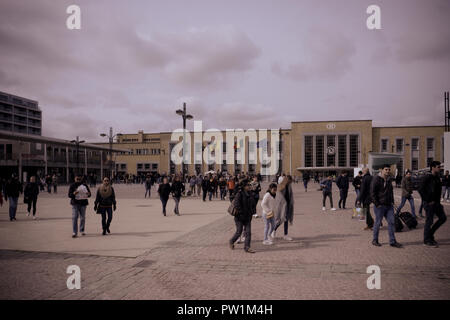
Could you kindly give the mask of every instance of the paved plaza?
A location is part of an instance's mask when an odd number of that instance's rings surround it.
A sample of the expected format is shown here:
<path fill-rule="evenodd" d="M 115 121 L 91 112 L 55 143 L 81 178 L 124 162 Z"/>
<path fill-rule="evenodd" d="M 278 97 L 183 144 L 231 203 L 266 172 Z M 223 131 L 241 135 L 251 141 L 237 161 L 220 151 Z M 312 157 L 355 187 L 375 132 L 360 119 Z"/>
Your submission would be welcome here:
<path fill-rule="evenodd" d="M 26 209 L 21 196 L 16 222 L 9 222 L 7 204 L 0 208 L 0 299 L 250 299 L 450 299 L 450 223 L 446 223 L 435 235 L 440 248 L 423 247 L 423 219 L 419 220 L 418 229 L 396 233 L 397 240 L 405 246 L 401 250 L 388 246 L 387 222 L 380 232 L 380 248 L 371 245 L 372 232 L 363 230 L 365 223 L 351 218 L 352 209 L 322 212 L 321 196 L 317 184 L 311 183 L 306 194 L 301 184 L 294 184 L 295 204 L 295 217 L 289 233 L 295 240 L 288 242 L 280 239 L 272 246 L 263 246 L 263 219 L 254 219 L 252 223 L 252 244 L 255 254 L 244 253 L 243 244 L 237 244 L 235 250 L 229 249 L 228 242 L 235 229 L 233 219 L 226 212 L 229 202 L 217 200 L 203 202 L 196 197 L 181 200 L 181 217 L 173 214 L 174 201 L 169 201 L 167 218 L 161 214 L 161 206 L 154 186 L 151 199 L 144 199 L 144 187 L 140 185 L 115 185 L 118 207 L 112 222 L 110 235 L 102 236 L 100 216 L 94 213 L 92 197 L 87 210 L 86 236 L 71 239 L 71 209 L 67 195 L 67 187 L 60 187 L 57 194 L 41 193 L 38 200 L 38 220 L 26 216 Z M 68 290 L 66 283 L 68 276 L 66 270 L 69 265 L 78 265 L 81 270 L 81 290 Z M 366 271 L 369 265 L 378 265 L 381 269 L 381 289 L 368 290 L 366 281 L 370 275 Z M 351 188 L 347 204 L 351 208 L 356 196 Z M 333 198 L 337 207 L 338 191 L 334 185 Z M 443 203 L 448 216 L 450 204 Z M 400 190 L 396 189 L 396 203 L 399 199 Z M 415 193 L 417 211 L 420 204 Z"/>

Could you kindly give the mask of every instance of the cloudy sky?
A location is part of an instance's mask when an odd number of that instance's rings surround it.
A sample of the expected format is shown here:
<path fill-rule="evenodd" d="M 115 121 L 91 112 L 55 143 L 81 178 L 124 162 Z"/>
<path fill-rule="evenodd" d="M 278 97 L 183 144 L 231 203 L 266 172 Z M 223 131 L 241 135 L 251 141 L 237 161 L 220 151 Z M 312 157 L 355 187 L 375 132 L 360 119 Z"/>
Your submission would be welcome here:
<path fill-rule="evenodd" d="M 443 92 L 450 88 L 450 0 L 393 1 L 371 0 L 317 0 L 311 1 L 289 0 L 181 0 L 177 1 L 59 0 L 0 0 L 0 90 L 37 100 L 43 112 L 43 135 L 71 139 L 76 136 L 93 141 L 101 141 L 99 134 L 111 126 L 122 133 L 170 131 L 181 126 L 181 118 L 174 113 L 185 102 L 196 120 L 203 120 L 203 128 L 289 128 L 290 121 L 321 120 L 371 119 L 376 126 L 403 125 L 443 125 Z M 367 7 L 375 3 L 381 7 L 381 30 L 370 30 L 366 27 Z M 81 7 L 81 30 L 68 30 L 66 7 L 75 3 Z"/>

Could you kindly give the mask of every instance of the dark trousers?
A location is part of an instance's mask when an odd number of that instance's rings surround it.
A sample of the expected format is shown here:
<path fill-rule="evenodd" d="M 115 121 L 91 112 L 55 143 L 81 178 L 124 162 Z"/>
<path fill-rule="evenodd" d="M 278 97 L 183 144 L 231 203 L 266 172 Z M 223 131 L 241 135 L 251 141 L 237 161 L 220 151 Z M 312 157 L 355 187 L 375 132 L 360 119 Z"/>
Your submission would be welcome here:
<path fill-rule="evenodd" d="M 370 212 L 370 203 L 368 204 L 363 204 L 363 208 L 365 212 L 366 217 L 366 221 L 367 227 L 372 228 L 373 228 L 374 222 L 374 221 Z"/>
<path fill-rule="evenodd" d="M 209 191 L 209 201 L 213 200 L 212 199 L 212 197 L 214 193 L 214 191 Z"/>
<path fill-rule="evenodd" d="M 53 184 L 53 192 L 56 193 L 57 193 L 57 184 Z"/>
<path fill-rule="evenodd" d="M 226 189 L 224 188 L 220 188 L 220 196 L 221 200 L 224 200 L 226 195 Z"/>
<path fill-rule="evenodd" d="M 333 207 L 333 203 L 332 194 L 330 191 L 323 191 L 323 207 L 325 207 L 326 198 L 329 197 L 331 207 Z"/>
<path fill-rule="evenodd" d="M 344 208 L 345 210 L 347 195 L 348 197 L 348 189 L 340 189 L 340 199 L 338 204 L 339 206 L 340 209 L 342 204 L 342 208 Z"/>
<path fill-rule="evenodd" d="M 160 197 L 160 198 L 162 204 L 163 214 L 166 214 L 166 207 L 168 200 L 168 198 L 162 197 Z"/>
<path fill-rule="evenodd" d="M 35 199 L 29 199 L 28 203 L 27 204 L 27 210 L 29 214 L 31 210 L 31 207 L 33 207 L 33 216 L 35 216 L 36 212 L 36 208 L 37 198 L 33 198 Z"/>
<path fill-rule="evenodd" d="M 426 220 L 424 228 L 424 242 L 434 241 L 434 233 L 438 230 L 441 225 L 445 223 L 447 219 L 442 205 L 440 203 L 436 203 L 432 205 L 424 202 L 424 207 L 426 215 Z M 434 215 L 438 216 L 438 220 L 433 224 Z"/>
<path fill-rule="evenodd" d="M 235 218 L 236 230 L 236 231 L 232 238 L 230 239 L 230 243 L 234 244 L 238 239 L 244 230 L 245 239 L 245 243 L 244 246 L 245 250 L 250 248 L 251 238 L 251 220 L 246 221 L 244 222 L 239 220 Z"/>
<path fill-rule="evenodd" d="M 205 189 L 203 189 L 203 201 L 206 201 L 207 190 Z"/>
<path fill-rule="evenodd" d="M 50 193 L 51 193 L 51 186 L 49 183 L 47 186 L 47 192 Z"/>
<path fill-rule="evenodd" d="M 111 207 L 106 207 L 108 208 L 100 208 L 101 215 L 102 219 L 102 226 L 103 230 L 105 230 L 109 229 L 112 219 L 112 214 L 113 212 Z"/>
<path fill-rule="evenodd" d="M 288 229 L 289 223 L 287 219 L 284 223 L 284 235 L 287 236 L 288 234 Z M 282 224 L 277 224 L 274 229 L 275 230 L 279 229 L 277 228 Z"/>

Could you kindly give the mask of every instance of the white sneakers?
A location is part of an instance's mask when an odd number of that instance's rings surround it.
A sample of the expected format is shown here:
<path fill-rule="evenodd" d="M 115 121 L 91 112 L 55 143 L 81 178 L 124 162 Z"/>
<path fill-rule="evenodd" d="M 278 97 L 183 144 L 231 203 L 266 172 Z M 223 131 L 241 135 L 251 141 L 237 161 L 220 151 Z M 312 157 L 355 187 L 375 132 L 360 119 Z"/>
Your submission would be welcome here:
<path fill-rule="evenodd" d="M 274 243 L 270 240 L 264 240 L 263 243 L 263 245 L 271 245 Z"/>
<path fill-rule="evenodd" d="M 33 216 L 33 220 L 36 220 L 36 216 Z"/>
<path fill-rule="evenodd" d="M 259 218 L 258 214 L 254 214 L 253 217 L 255 218 Z"/>
<path fill-rule="evenodd" d="M 336 208 L 332 208 L 331 211 L 336 211 L 337 209 Z"/>
<path fill-rule="evenodd" d="M 293 241 L 293 239 L 287 235 L 286 234 L 283 238 L 284 240 L 289 241 Z"/>
<path fill-rule="evenodd" d="M 325 211 L 326 209 L 326 207 L 322 207 L 322 210 Z"/>
<path fill-rule="evenodd" d="M 270 236 L 273 240 L 274 238 L 275 240 L 276 233 L 275 229 L 273 232 L 272 230 L 272 234 L 271 232 Z"/>

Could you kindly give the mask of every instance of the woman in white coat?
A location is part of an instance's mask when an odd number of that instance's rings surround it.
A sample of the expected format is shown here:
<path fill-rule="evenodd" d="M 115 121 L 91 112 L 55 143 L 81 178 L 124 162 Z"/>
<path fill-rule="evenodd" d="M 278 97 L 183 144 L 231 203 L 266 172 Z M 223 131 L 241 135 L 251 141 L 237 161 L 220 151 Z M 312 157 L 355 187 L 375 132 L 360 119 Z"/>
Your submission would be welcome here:
<path fill-rule="evenodd" d="M 292 181 L 292 176 L 286 176 L 283 180 L 278 186 L 275 199 L 275 208 L 274 212 L 275 216 L 275 226 L 274 230 L 271 235 L 274 240 L 276 231 L 280 225 L 284 224 L 284 234 L 283 239 L 289 241 L 293 240 L 288 234 L 288 225 L 293 224 L 294 208 L 294 203 L 292 187 L 291 185 Z"/>
<path fill-rule="evenodd" d="M 275 225 L 274 211 L 275 209 L 275 198 L 277 189 L 277 185 L 273 182 L 269 187 L 269 188 L 265 194 L 261 203 L 262 211 L 263 211 L 262 216 L 265 224 L 264 231 L 264 238 L 263 245 L 269 245 L 273 244 L 273 239 L 269 235 L 274 231 Z"/>

